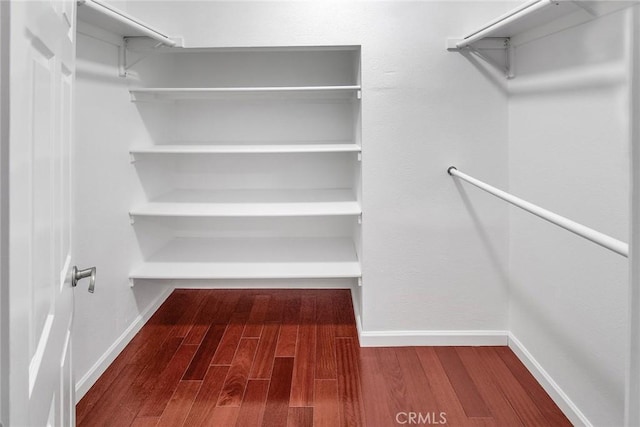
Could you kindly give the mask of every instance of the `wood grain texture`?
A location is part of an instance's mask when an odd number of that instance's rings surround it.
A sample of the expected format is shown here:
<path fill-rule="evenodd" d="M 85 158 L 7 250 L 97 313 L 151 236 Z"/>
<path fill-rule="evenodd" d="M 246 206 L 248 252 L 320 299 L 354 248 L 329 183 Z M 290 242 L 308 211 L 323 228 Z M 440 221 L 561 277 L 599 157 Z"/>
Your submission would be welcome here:
<path fill-rule="evenodd" d="M 182 426 L 188 415 L 194 401 L 200 389 L 202 383 L 199 381 L 181 381 L 178 385 L 171 399 L 167 405 L 157 425 L 160 427 Z"/>
<path fill-rule="evenodd" d="M 220 343 L 210 364 L 225 365 L 230 365 L 232 361 L 244 330 L 246 320 L 241 319 L 245 316 L 231 317 Z"/>
<path fill-rule="evenodd" d="M 549 426 L 549 423 L 534 403 L 528 393 L 522 386 L 497 354 L 488 347 L 487 351 L 477 352 L 477 355 L 487 368 L 492 377 L 497 379 L 498 388 L 500 389 L 511 405 L 517 412 L 524 425 Z"/>
<path fill-rule="evenodd" d="M 250 378 L 257 379 L 270 379 L 278 340 L 280 325 L 276 323 L 268 323 L 264 325 L 262 334 L 260 338 L 255 360 L 251 369 Z"/>
<path fill-rule="evenodd" d="M 226 327 L 225 325 L 212 325 L 208 330 L 184 375 L 183 380 L 202 380 L 214 355 L 225 331 Z"/>
<path fill-rule="evenodd" d="M 295 353 L 297 340 L 300 317 L 300 311 L 301 301 L 300 296 L 286 299 L 284 306 L 281 326 L 275 355 L 278 357 L 294 357 Z"/>
<path fill-rule="evenodd" d="M 331 427 L 340 425 L 340 405 L 337 380 L 316 379 L 314 389 L 313 426 L 320 427 Z"/>
<path fill-rule="evenodd" d="M 468 417 L 487 417 L 491 416 L 489 409 L 471 378 L 466 368 L 455 349 L 451 347 L 437 347 L 436 352 L 437 356 L 458 396 L 464 410 Z"/>
<path fill-rule="evenodd" d="M 457 347 L 455 349 L 467 370 L 473 382 L 489 408 L 492 416 L 499 425 L 522 426 L 523 424 L 517 413 L 512 407 L 509 402 L 505 399 L 493 377 L 488 373 L 487 368 L 484 364 L 478 357 L 478 353 L 474 347 Z"/>
<path fill-rule="evenodd" d="M 378 365 L 377 354 L 380 349 L 374 348 L 362 348 L 360 351 L 360 360 L 362 387 L 363 404 L 365 416 L 364 425 L 392 425 L 396 422 L 394 418 L 396 411 L 391 407 L 392 397 L 388 385 L 383 374 L 384 370 Z"/>
<path fill-rule="evenodd" d="M 313 399 L 316 347 L 316 326 L 315 321 L 316 297 L 303 297 L 301 302 L 300 319 L 294 365 L 291 394 L 290 406 L 298 407 L 313 406 Z"/>
<path fill-rule="evenodd" d="M 203 380 L 199 391 L 192 405 L 185 422 L 183 426 L 197 426 L 204 425 L 212 419 L 213 410 L 215 409 L 218 398 L 221 391 L 229 369 L 227 366 L 211 366 L 208 370 Z"/>
<path fill-rule="evenodd" d="M 274 365 L 270 385 L 267 397 L 262 425 L 266 427 L 277 427 L 286 425 L 288 416 L 289 402 L 289 398 L 291 391 L 291 385 L 294 361 L 293 358 L 275 358 Z"/>
<path fill-rule="evenodd" d="M 336 336 L 336 322 L 337 322 L 333 308 L 333 299 L 329 296 L 321 296 L 316 299 L 317 307 L 316 319 L 317 327 L 315 368 L 316 366 L 315 378 L 322 379 L 336 379 L 337 374 L 335 342 Z"/>
<path fill-rule="evenodd" d="M 468 421 L 462 405 L 433 347 L 417 347 L 416 352 L 421 366 L 425 374 L 430 388 L 433 392 L 436 403 L 432 407 L 438 409 L 438 412 L 445 412 L 448 423 L 452 425 L 464 425 Z"/>
<path fill-rule="evenodd" d="M 342 404 L 340 408 L 341 425 L 356 426 L 363 426 L 364 415 L 363 410 L 359 359 L 357 342 L 352 338 L 336 339 L 337 366 L 338 374 L 338 387 L 339 397 Z"/>
<path fill-rule="evenodd" d="M 138 414 L 140 416 L 161 416 L 164 409 L 171 398 L 186 369 L 197 350 L 197 346 L 187 345 L 183 345 L 178 350 L 167 366 L 158 377 L 153 379 L 154 386 L 151 393 L 144 403 Z"/>
<path fill-rule="evenodd" d="M 571 423 L 555 404 L 539 383 L 508 347 L 495 347 L 493 349 L 498 355 L 509 369 L 513 375 L 526 391 L 529 396 L 547 420 L 551 426 L 570 426 Z"/>
<path fill-rule="evenodd" d="M 155 427 L 159 421 L 158 417 L 137 417 L 130 425 L 130 427 Z"/>
<path fill-rule="evenodd" d="M 266 315 L 271 297 L 267 295 L 259 295 L 254 298 L 253 305 L 243 333 L 243 337 L 260 337 L 261 335 Z"/>
<path fill-rule="evenodd" d="M 567 419 L 508 347 L 426 347 L 360 348 L 353 318 L 350 292 L 345 290 L 224 290 L 176 290 L 158 310 L 77 405 L 77 426 L 238 426 L 242 427 L 267 426 L 354 426 L 381 427 L 409 424 L 408 414 L 413 414 L 414 423 L 427 416 L 431 425 L 446 419 L 446 425 L 475 426 L 571 425 Z"/>
<path fill-rule="evenodd" d="M 269 389 L 270 381 L 268 380 L 249 380 L 247 386 L 245 395 L 240 408 L 239 416 L 237 422 L 237 427 L 248 427 L 261 426 L 263 418 L 267 395 Z"/>
<path fill-rule="evenodd" d="M 314 419 L 313 416 L 314 412 L 314 408 L 310 407 L 290 407 L 286 426 L 289 427 L 313 427 L 314 423 Z"/>
<path fill-rule="evenodd" d="M 229 370 L 217 403 L 218 406 L 235 406 L 239 407 L 243 398 L 249 374 L 255 355 L 258 344 L 258 340 L 254 338 L 249 339 L 243 338 L 240 342 L 237 350 Z"/>

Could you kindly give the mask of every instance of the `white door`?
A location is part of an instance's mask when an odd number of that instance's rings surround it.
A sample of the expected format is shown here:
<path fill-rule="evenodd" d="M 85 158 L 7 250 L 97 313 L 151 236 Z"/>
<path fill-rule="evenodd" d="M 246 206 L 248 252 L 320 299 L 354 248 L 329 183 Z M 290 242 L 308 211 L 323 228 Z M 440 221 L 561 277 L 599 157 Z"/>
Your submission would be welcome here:
<path fill-rule="evenodd" d="M 73 127 L 73 101 L 75 46 L 75 0 L 18 1 L 10 2 L 9 80 L 10 86 L 9 199 L 9 388 L 9 423 L 10 427 L 33 426 L 69 426 L 75 423 L 74 385 L 71 365 L 71 328 L 73 309 L 71 227 L 71 150 Z"/>

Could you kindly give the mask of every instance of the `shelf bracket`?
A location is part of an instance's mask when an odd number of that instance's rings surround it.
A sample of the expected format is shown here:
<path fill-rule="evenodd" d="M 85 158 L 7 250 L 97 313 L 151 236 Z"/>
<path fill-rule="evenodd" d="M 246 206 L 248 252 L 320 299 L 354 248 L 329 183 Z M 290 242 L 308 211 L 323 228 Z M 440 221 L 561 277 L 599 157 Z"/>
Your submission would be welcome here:
<path fill-rule="evenodd" d="M 123 44 L 119 45 L 118 48 L 118 68 L 119 72 L 118 73 L 120 77 L 122 77 L 126 78 L 127 77 L 126 54 L 126 39 L 127 38 L 123 39 Z"/>
<path fill-rule="evenodd" d="M 357 218 L 357 221 L 360 226 L 362 223 L 362 213 L 360 213 Z"/>
<path fill-rule="evenodd" d="M 134 153 L 130 152 L 129 155 L 129 159 L 131 164 L 137 163 L 136 162 L 136 158 Z"/>
<path fill-rule="evenodd" d="M 135 216 L 130 213 L 129 214 L 129 221 L 131 225 L 135 224 Z"/>
<path fill-rule="evenodd" d="M 357 90 L 356 93 L 356 97 L 359 101 L 362 97 L 362 92 L 361 90 Z"/>
<path fill-rule="evenodd" d="M 363 153 L 359 152 L 357 154 L 357 159 L 358 161 L 362 161 L 362 154 Z"/>
<path fill-rule="evenodd" d="M 134 287 L 134 283 L 135 279 L 130 277 L 128 280 L 129 282 L 129 287 L 132 288 Z"/>
<path fill-rule="evenodd" d="M 509 37 L 498 37 L 494 38 L 488 37 L 461 48 L 456 47 L 462 39 L 447 39 L 447 51 L 466 53 L 467 52 L 473 54 L 503 72 L 507 79 L 512 79 L 515 75 L 513 68 L 514 60 L 514 48 Z M 490 54 L 497 51 L 503 55 L 501 59 L 496 58 Z"/>
<path fill-rule="evenodd" d="M 118 59 L 119 77 L 128 77 L 130 74 L 129 69 L 149 56 L 153 51 L 163 46 L 163 43 L 144 37 L 124 37 L 122 44 L 118 48 Z M 136 53 L 138 55 L 134 58 L 130 57 L 132 53 Z"/>
<path fill-rule="evenodd" d="M 357 280 L 358 287 L 362 287 L 362 277 L 358 277 Z"/>

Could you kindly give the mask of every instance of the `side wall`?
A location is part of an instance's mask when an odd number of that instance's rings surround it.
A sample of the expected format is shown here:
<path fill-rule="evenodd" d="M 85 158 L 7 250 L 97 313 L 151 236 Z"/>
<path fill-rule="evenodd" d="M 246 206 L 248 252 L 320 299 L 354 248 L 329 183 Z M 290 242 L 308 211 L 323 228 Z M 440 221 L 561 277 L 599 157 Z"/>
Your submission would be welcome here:
<path fill-rule="evenodd" d="M 362 45 L 363 233 L 362 344 L 370 345 L 456 342 L 457 333 L 463 335 L 462 342 L 506 343 L 507 313 L 507 207 L 502 203 L 457 186 L 445 171 L 452 163 L 503 188 L 507 183 L 507 120 L 504 81 L 463 56 L 445 51 L 445 38 L 466 33 L 477 24 L 509 9 L 513 4 L 485 2 L 288 2 L 128 2 L 128 10 L 173 35 L 183 36 L 187 46 L 235 46 Z"/>
<path fill-rule="evenodd" d="M 130 98 L 126 80 L 118 76 L 118 51 L 115 45 L 80 33 L 78 37 L 76 87 L 76 145 L 74 153 L 75 177 L 75 199 L 74 248 L 77 265 L 81 267 L 97 266 L 96 290 L 94 294 L 86 293 L 86 287 L 78 288 L 75 293 L 75 308 L 73 354 L 78 398 L 79 400 L 167 295 L 168 285 L 141 283 L 132 288 L 128 285 L 128 275 L 139 256 L 135 234 L 129 220 L 128 212 L 133 200 L 140 198 L 142 189 L 131 187 L 137 180 L 128 152 L 133 136 L 144 126 Z"/>
<path fill-rule="evenodd" d="M 510 85 L 509 116 L 509 192 L 623 241 L 627 241 L 629 226 L 629 109 L 628 79 L 630 22 L 627 9 L 519 46 L 516 51 L 516 76 Z M 627 259 L 515 208 L 510 213 L 510 260 L 511 292 L 508 329 L 583 413 L 583 418 L 573 422 L 589 422 L 595 425 L 623 425 L 627 315 L 628 268 Z"/>

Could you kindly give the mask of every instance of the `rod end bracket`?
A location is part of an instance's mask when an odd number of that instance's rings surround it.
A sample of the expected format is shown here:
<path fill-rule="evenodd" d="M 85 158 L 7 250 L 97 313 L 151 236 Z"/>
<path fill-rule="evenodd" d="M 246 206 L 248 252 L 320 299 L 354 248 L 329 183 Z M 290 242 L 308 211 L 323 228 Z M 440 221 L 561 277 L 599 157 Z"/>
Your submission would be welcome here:
<path fill-rule="evenodd" d="M 451 172 L 452 170 L 456 170 L 458 169 L 454 166 L 450 166 L 447 170 L 447 173 L 451 176 L 453 176 Z"/>

